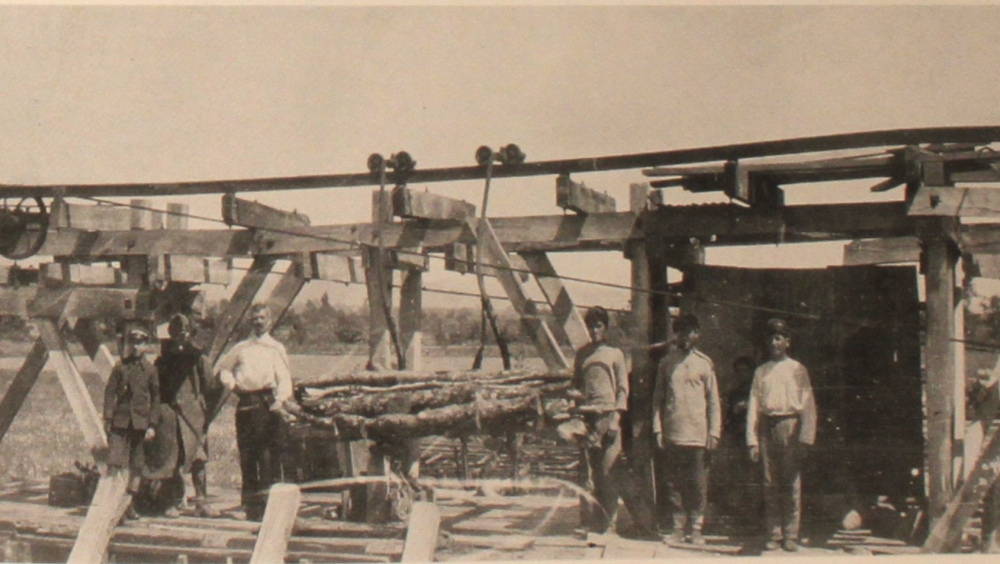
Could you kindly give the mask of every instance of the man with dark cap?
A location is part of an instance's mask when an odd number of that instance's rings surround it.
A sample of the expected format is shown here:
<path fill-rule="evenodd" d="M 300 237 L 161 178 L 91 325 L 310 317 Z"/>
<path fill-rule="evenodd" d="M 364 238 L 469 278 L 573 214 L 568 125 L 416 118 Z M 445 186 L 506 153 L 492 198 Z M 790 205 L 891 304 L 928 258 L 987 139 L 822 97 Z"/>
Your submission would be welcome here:
<path fill-rule="evenodd" d="M 113 368 L 105 389 L 103 409 L 104 427 L 108 439 L 109 453 L 107 462 L 109 473 L 128 471 L 129 478 L 127 488 L 130 499 L 134 500 L 141 486 L 145 462 L 145 443 L 153 440 L 159 411 L 159 381 L 156 370 L 144 357 L 145 349 L 150 339 L 150 330 L 137 323 L 129 323 L 123 328 L 120 340 L 120 359 Z M 138 515 L 131 501 L 126 512 L 126 518 L 135 519 Z"/>
<path fill-rule="evenodd" d="M 802 364 L 787 355 L 792 340 L 787 323 L 780 319 L 771 319 L 766 324 L 769 360 L 756 369 L 748 402 L 746 437 L 751 459 L 755 462 L 762 461 L 765 489 L 765 524 L 770 536 L 765 547 L 769 550 L 783 549 L 790 552 L 797 551 L 801 509 L 801 467 L 805 452 L 815 439 L 817 413 L 808 371 Z"/>
<path fill-rule="evenodd" d="M 609 314 L 604 308 L 597 306 L 587 310 L 584 320 L 592 341 L 580 348 L 575 355 L 572 389 L 567 396 L 577 402 L 576 412 L 582 416 L 585 423 L 584 434 L 581 439 L 594 489 L 594 496 L 603 510 L 603 516 L 592 512 L 589 517 L 591 522 L 583 524 L 595 532 L 614 532 L 619 498 L 618 485 L 615 481 L 622 479 L 619 466 L 622 450 L 622 439 L 620 429 L 620 417 L 626 411 L 629 390 L 627 365 L 622 351 L 606 343 L 606 335 L 609 325 Z"/>
<path fill-rule="evenodd" d="M 669 542 L 678 543 L 685 541 L 698 545 L 705 544 L 702 532 L 707 501 L 708 471 L 706 454 L 717 446 L 721 435 L 721 409 L 714 366 L 710 358 L 694 347 L 700 336 L 700 326 L 696 316 L 688 313 L 680 316 L 672 323 L 677 343 L 659 363 L 653 398 L 653 431 L 658 449 L 666 451 L 666 478 L 670 486 L 669 498 L 672 510 L 673 528 Z"/>

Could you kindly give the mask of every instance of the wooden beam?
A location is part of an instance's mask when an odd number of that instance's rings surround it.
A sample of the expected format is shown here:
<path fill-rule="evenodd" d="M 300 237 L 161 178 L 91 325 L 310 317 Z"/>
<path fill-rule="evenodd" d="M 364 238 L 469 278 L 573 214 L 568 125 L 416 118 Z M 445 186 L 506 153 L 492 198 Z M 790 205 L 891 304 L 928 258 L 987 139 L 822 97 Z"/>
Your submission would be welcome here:
<path fill-rule="evenodd" d="M 233 332 L 242 320 L 248 310 L 274 264 L 276 258 L 270 257 L 257 257 L 246 273 L 229 301 L 227 306 L 220 316 L 216 330 L 210 335 L 203 333 L 198 335 L 206 335 L 201 338 L 203 350 L 207 350 L 210 364 L 214 365 L 222 354 L 232 337 Z"/>
<path fill-rule="evenodd" d="M 41 340 L 37 340 L 27 355 L 22 365 L 8 387 L 3 398 L 0 402 L 0 440 L 2 440 L 31 390 L 48 359 L 48 351 L 44 344 Z"/>
<path fill-rule="evenodd" d="M 311 261 L 311 277 L 315 279 L 345 283 L 365 283 L 365 273 L 360 256 L 341 255 L 329 253 L 310 253 Z"/>
<path fill-rule="evenodd" d="M 773 162 L 759 163 L 739 161 L 737 165 L 715 164 L 692 166 L 660 167 L 643 171 L 644 175 L 652 177 L 682 177 L 682 185 L 696 187 L 698 191 L 734 190 L 732 195 L 746 202 L 749 195 L 748 189 L 752 182 L 765 181 L 782 185 L 787 184 L 810 183 L 896 176 L 902 173 L 902 160 L 895 155 L 883 155 L 875 157 L 853 158 L 849 157 L 806 161 L 777 163 Z M 653 187 L 665 187 L 654 181 Z"/>
<path fill-rule="evenodd" d="M 97 409 L 77 368 L 55 321 L 48 319 L 35 318 L 34 322 L 40 334 L 41 339 L 49 352 L 49 361 L 56 372 L 60 383 L 66 395 L 78 424 L 88 445 L 98 461 L 102 462 L 108 446 L 103 427 L 103 419 Z"/>
<path fill-rule="evenodd" d="M 389 321 L 386 316 L 386 309 L 392 310 L 392 282 L 393 272 L 389 267 L 387 257 L 379 252 L 378 248 L 368 248 L 364 250 L 365 276 L 367 291 L 369 319 L 368 337 L 369 343 L 369 366 L 375 370 L 391 370 L 395 365 L 395 357 L 394 346 L 389 328 Z M 381 268 L 381 272 L 376 271 Z"/>
<path fill-rule="evenodd" d="M 92 361 L 96 370 L 102 381 L 106 383 L 109 379 L 116 361 L 115 357 L 101 339 L 97 327 L 96 322 L 92 319 L 78 319 L 74 327 L 74 334 Z"/>
<path fill-rule="evenodd" d="M 916 237 L 896 237 L 894 238 L 855 240 L 845 245 L 843 265 L 852 265 L 886 264 L 908 262 L 918 262 L 920 257 L 920 243 Z"/>
<path fill-rule="evenodd" d="M 28 305 L 36 294 L 37 288 L 22 288 L 0 287 L 0 316 L 8 316 L 24 318 L 28 317 Z"/>
<path fill-rule="evenodd" d="M 652 415 L 652 392 L 656 367 L 650 354 L 649 346 L 651 342 L 654 315 L 652 295 L 638 289 L 651 288 L 653 279 L 650 262 L 644 242 L 633 242 L 628 250 L 631 263 L 631 332 L 629 336 L 631 347 L 630 399 L 632 427 L 631 450 L 627 454 L 639 483 L 649 499 L 654 499 L 652 437 L 651 419 Z"/>
<path fill-rule="evenodd" d="M 127 230 L 131 228 L 132 211 L 128 208 L 104 205 L 71 204 L 60 198 L 55 198 L 51 211 L 50 227 L 58 229 L 76 229 L 86 231 Z"/>
<path fill-rule="evenodd" d="M 969 475 L 960 489 L 947 504 L 943 513 L 933 526 L 921 550 L 922 553 L 946 553 L 959 551 L 965 526 L 969 519 L 978 509 L 984 498 L 1000 472 L 1000 427 L 994 426 L 984 443 L 982 450 Z"/>
<path fill-rule="evenodd" d="M 736 245 L 783 242 L 807 242 L 849 239 L 912 236 L 916 234 L 916 219 L 907 216 L 906 204 L 902 202 L 881 203 L 787 206 L 777 209 L 759 209 L 723 204 L 662 207 L 651 211 L 643 225 L 645 238 L 651 240 L 673 240 L 692 237 L 697 238 L 706 246 L 721 245 Z"/>
<path fill-rule="evenodd" d="M 497 267 L 497 278 L 520 317 L 522 323 L 535 345 L 542 359 L 550 370 L 565 370 L 569 365 L 545 320 L 541 316 L 535 303 L 528 299 L 520 283 L 511 270 L 511 264 L 508 257 L 488 220 L 480 220 L 471 225 L 479 232 L 479 251 L 484 261 Z"/>
<path fill-rule="evenodd" d="M 66 320 L 64 319 L 100 318 L 109 317 L 121 319 L 148 319 L 151 313 L 148 291 L 136 288 L 116 288 L 75 286 L 59 288 L 40 287 L 28 307 L 29 316 Z"/>
<path fill-rule="evenodd" d="M 409 270 L 404 273 L 400 293 L 400 344 L 403 349 L 406 360 L 406 369 L 412 371 L 422 371 L 422 270 Z"/>
<path fill-rule="evenodd" d="M 279 483 L 271 486 L 268 495 L 268 501 L 250 561 L 250 564 L 271 564 L 285 561 L 289 541 L 293 529 L 301 498 L 301 492 L 297 484 Z"/>
<path fill-rule="evenodd" d="M 132 199 L 130 202 L 130 228 L 134 230 L 153 230 L 152 201 L 145 199 Z"/>
<path fill-rule="evenodd" d="M 303 276 L 303 264 L 299 261 L 292 261 L 273 289 L 265 302 L 272 314 L 272 325 L 277 325 L 285 315 L 307 281 Z"/>
<path fill-rule="evenodd" d="M 927 438 L 926 455 L 929 484 L 929 516 L 933 527 L 944 514 L 952 489 L 952 465 L 955 374 L 954 348 L 955 264 L 956 258 L 946 234 L 937 232 L 931 227 L 923 236 L 927 254 L 926 281 L 926 358 Z"/>
<path fill-rule="evenodd" d="M 1000 217 L 1000 188 L 971 188 L 944 186 L 922 186 L 914 197 L 909 209 L 909 214 L 915 216 L 972 217 Z"/>
<path fill-rule="evenodd" d="M 545 253 L 522 253 L 521 256 L 534 275 L 552 311 L 555 321 L 552 329 L 557 333 L 576 350 L 590 342 L 589 334 L 583 319 L 551 262 Z"/>
<path fill-rule="evenodd" d="M 259 228 L 284 229 L 310 226 L 310 221 L 307 216 L 296 212 L 289 212 L 252 201 L 246 200 L 236 197 L 234 193 L 226 193 L 222 199 L 222 216 L 227 225 L 234 225 L 251 228 Z"/>
<path fill-rule="evenodd" d="M 123 283 L 123 276 L 120 270 L 109 265 L 103 264 L 77 264 L 61 261 L 52 263 L 40 263 L 39 267 L 40 283 L 47 285 L 64 285 L 69 283 L 84 285 L 99 285 L 106 286 L 119 284 Z"/>
<path fill-rule="evenodd" d="M 1000 279 L 1000 255 L 994 254 L 974 254 L 968 255 L 972 262 L 971 268 L 966 274 L 970 276 L 977 277 L 995 279 Z"/>
<path fill-rule="evenodd" d="M 392 215 L 407 218 L 447 220 L 462 220 L 476 216 L 476 206 L 467 202 L 426 192 L 420 192 L 401 186 L 397 186 L 392 191 Z"/>
<path fill-rule="evenodd" d="M 616 212 L 615 198 L 587 187 L 582 182 L 578 183 L 572 180 L 568 174 L 562 174 L 557 177 L 556 184 L 556 205 L 565 210 L 570 210 L 580 214 L 603 213 Z"/>
<path fill-rule="evenodd" d="M 938 143 L 989 143 L 1000 140 L 1000 126 L 978 127 L 945 127 L 870 131 L 653 152 L 608 156 L 529 162 L 510 167 L 504 166 L 494 167 L 493 178 L 540 176 L 631 169 L 681 164 L 754 158 L 787 154 Z M 380 180 L 368 171 L 358 173 L 248 179 L 160 183 L 130 183 L 75 185 L 28 185 L 4 184 L 0 186 L 7 197 L 51 196 L 57 188 L 66 196 L 171 196 L 219 193 L 370 186 L 377 185 Z M 466 166 L 431 169 L 418 169 L 406 177 L 409 184 L 484 179 L 485 166 Z"/>
<path fill-rule="evenodd" d="M 101 564 L 107 561 L 107 549 L 117 523 L 126 510 L 131 498 L 126 492 L 128 478 L 126 469 L 101 478 L 67 561 L 76 564 Z"/>
<path fill-rule="evenodd" d="M 176 202 L 171 202 L 167 204 L 166 225 L 166 229 L 175 230 L 184 230 L 188 228 L 188 220 L 189 208 L 188 204 Z"/>
<path fill-rule="evenodd" d="M 410 514 L 401 562 L 433 562 L 438 540 L 438 534 L 441 518 L 440 511 L 436 505 L 430 502 L 418 501 L 413 504 Z"/>

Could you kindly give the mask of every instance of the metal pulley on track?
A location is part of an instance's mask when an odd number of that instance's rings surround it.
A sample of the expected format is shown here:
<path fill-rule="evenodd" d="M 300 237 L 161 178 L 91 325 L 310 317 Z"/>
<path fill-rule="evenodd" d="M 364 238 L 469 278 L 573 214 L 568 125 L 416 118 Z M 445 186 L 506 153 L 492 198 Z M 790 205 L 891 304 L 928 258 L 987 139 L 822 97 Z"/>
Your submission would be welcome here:
<path fill-rule="evenodd" d="M 45 243 L 50 220 L 50 215 L 41 197 L 27 197 L 18 199 L 16 205 L 4 197 L 0 203 L 0 255 L 13 260 L 21 260 L 35 255 Z"/>

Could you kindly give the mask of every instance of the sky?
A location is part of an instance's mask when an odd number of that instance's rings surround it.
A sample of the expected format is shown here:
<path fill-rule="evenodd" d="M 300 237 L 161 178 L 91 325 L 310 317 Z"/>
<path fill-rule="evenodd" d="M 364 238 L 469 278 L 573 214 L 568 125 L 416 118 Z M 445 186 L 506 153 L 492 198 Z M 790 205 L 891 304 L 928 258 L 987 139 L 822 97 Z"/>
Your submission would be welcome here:
<path fill-rule="evenodd" d="M 1000 6 L 493 6 L 489 7 L 233 6 L 2 6 L 0 13 L 0 183 L 50 184 L 204 180 L 362 172 L 370 152 L 410 151 L 421 168 L 470 165 L 477 146 L 517 143 L 532 161 L 597 156 L 891 128 L 999 124 Z M 314 225 L 369 220 L 370 187 L 247 195 L 263 203 L 308 214 Z M 709 264 L 815 267 L 840 262 L 842 243 L 709 250 Z M 556 214 L 553 177 L 494 180 L 488 209 L 492 216 Z M 573 253 L 553 256 L 557 272 L 628 285 L 628 264 L 619 253 Z M 865 185 L 788 188 L 790 204 L 871 199 Z M 646 180 L 638 170 L 574 176 L 618 199 L 620 210 L 628 206 L 628 185 Z M 628 292 L 568 282 L 576 302 L 628 308 Z M 476 292 L 474 277 L 447 272 L 434 260 L 424 285 Z M 482 182 L 426 185 L 430 191 L 480 204 Z M 363 300 L 364 288 L 312 283 L 306 298 L 328 291 L 335 301 Z M 188 198 L 192 213 L 219 216 L 219 196 Z M 706 197 L 671 191 L 671 202 L 707 202 Z M 456 299 L 426 295 L 425 306 L 452 305 Z M 898 189 L 880 198 L 901 199 Z"/>

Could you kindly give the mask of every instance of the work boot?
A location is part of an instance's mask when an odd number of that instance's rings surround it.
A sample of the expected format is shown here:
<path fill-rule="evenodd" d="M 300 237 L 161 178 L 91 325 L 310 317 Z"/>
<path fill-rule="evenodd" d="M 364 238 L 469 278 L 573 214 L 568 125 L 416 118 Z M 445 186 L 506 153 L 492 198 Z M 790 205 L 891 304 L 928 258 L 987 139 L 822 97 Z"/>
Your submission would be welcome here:
<path fill-rule="evenodd" d="M 687 521 L 686 515 L 681 512 L 674 512 L 672 519 L 673 528 L 667 542 L 671 544 L 680 544 L 685 541 Z"/>
<path fill-rule="evenodd" d="M 797 543 L 794 539 L 789 538 L 785 539 L 782 545 L 783 550 L 789 552 L 796 552 L 800 549 Z"/>
<path fill-rule="evenodd" d="M 219 517 L 219 512 L 208 505 L 206 501 L 202 499 L 195 499 L 195 516 L 206 518 L 215 518 Z"/>
<path fill-rule="evenodd" d="M 765 545 L 765 550 L 770 551 L 774 551 L 780 549 L 782 545 L 781 539 L 770 538 Z"/>
<path fill-rule="evenodd" d="M 702 532 L 704 521 L 704 517 L 701 515 L 692 515 L 688 520 L 688 524 L 690 529 L 686 537 L 687 541 L 693 544 L 700 546 L 706 545 Z"/>
<path fill-rule="evenodd" d="M 163 516 L 167 518 L 177 518 L 180 516 L 180 512 L 178 508 L 173 506 L 167 508 L 164 512 Z"/>
<path fill-rule="evenodd" d="M 706 543 L 704 536 L 703 536 L 700 528 L 695 528 L 691 533 L 689 537 L 689 542 L 694 545 L 699 546 L 704 546 Z"/>

